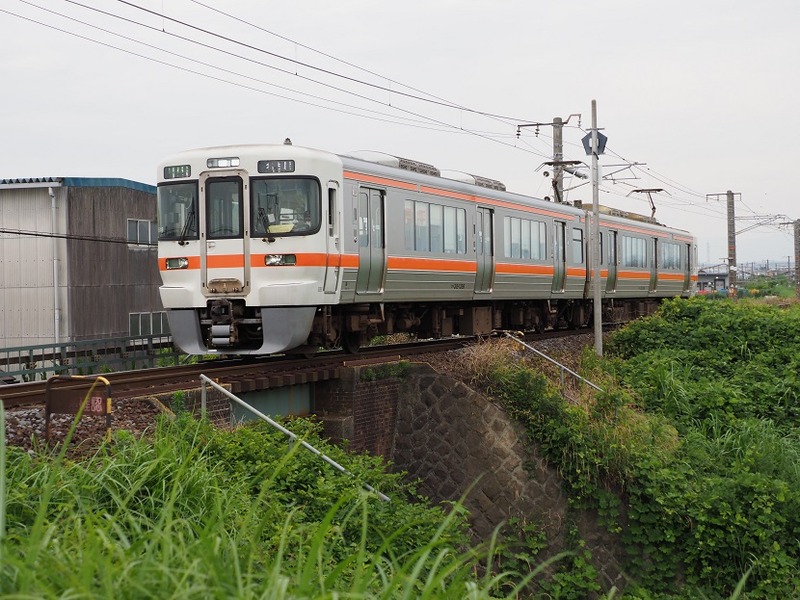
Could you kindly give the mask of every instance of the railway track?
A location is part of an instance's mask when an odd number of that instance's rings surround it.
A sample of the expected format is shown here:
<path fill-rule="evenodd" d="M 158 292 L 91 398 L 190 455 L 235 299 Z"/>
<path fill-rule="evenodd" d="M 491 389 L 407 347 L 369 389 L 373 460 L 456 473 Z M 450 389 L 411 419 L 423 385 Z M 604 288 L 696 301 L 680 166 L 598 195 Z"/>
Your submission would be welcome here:
<path fill-rule="evenodd" d="M 416 342 L 367 347 L 355 355 L 339 351 L 327 351 L 308 357 L 285 355 L 214 360 L 189 365 L 107 373 L 101 375 L 110 382 L 112 397 L 116 400 L 155 395 L 198 387 L 199 375 L 204 374 L 224 384 L 230 384 L 232 393 L 246 392 L 339 378 L 340 369 L 350 366 L 384 362 L 393 359 L 411 359 L 418 355 L 450 351 L 474 342 L 473 336 Z M 47 381 L 0 386 L 0 399 L 6 409 L 45 405 Z M 537 342 L 576 334 L 585 335 L 588 329 L 574 330 L 558 330 L 525 336 L 528 341 Z"/>

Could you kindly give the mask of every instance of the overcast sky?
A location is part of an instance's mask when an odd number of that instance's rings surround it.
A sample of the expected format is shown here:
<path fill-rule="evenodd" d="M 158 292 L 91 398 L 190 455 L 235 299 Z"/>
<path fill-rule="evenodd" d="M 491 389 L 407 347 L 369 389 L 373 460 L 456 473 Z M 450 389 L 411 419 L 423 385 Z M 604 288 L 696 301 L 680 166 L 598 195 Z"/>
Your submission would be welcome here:
<path fill-rule="evenodd" d="M 118 177 L 155 184 L 157 163 L 171 152 L 208 145 L 284 141 L 341 153 L 371 149 L 501 180 L 509 190 L 540 197 L 553 194 L 541 163 L 552 160 L 552 119 L 564 118 L 564 159 L 589 161 L 580 142 L 591 126 L 591 102 L 597 100 L 598 125 L 609 140 L 601 165 L 600 204 L 649 215 L 648 194 L 634 190 L 664 188 L 653 196 L 658 221 L 696 234 L 701 263 L 719 263 L 727 254 L 726 190 L 736 192 L 738 262 L 785 261 L 794 253 L 792 228 L 779 224 L 800 218 L 793 177 L 800 163 L 800 146 L 793 123 L 800 90 L 800 3 L 795 0 L 656 1 L 638 0 L 573 1 L 505 0 L 244 0 L 217 2 L 210 0 L 2 0 L 0 14 L 0 178 L 65 176 Z M 567 200 L 592 201 L 591 186 L 586 180 L 566 179 Z M 517 138 L 517 125 L 539 123 L 542 127 L 524 127 Z"/>

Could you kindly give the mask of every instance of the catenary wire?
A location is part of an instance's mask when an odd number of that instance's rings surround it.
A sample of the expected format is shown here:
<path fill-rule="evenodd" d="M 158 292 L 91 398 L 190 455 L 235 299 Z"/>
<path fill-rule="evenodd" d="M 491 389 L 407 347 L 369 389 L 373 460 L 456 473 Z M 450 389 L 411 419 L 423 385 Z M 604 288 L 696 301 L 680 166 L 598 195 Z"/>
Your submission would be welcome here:
<path fill-rule="evenodd" d="M 151 57 L 80 34 L 73 32 L 21 15 L 0 8 L 0 11 L 25 20 L 95 43 L 154 62 L 225 83 L 229 83 L 250 90 L 288 100 L 300 102 L 304 104 L 359 117 L 370 118 L 374 120 L 404 125 L 404 123 L 362 115 L 292 98 L 286 97 L 251 86 L 228 80 Z M 497 139 L 492 134 L 488 135 L 423 115 L 419 113 L 388 104 L 392 109 L 424 119 L 432 125 L 438 125 L 440 130 L 430 126 L 410 125 L 450 133 L 461 133 L 476 136 L 485 140 L 512 148 L 520 149 L 521 151 L 545 157 L 548 155 L 520 148 L 514 144 Z M 311 81 L 352 95 L 356 95 L 366 100 L 381 104 L 385 104 L 378 100 L 356 94 L 349 91 L 311 80 Z M 169 35 L 205 46 L 205 44 L 174 34 Z M 25 0 L 19 1 L 37 8 L 42 8 Z M 229 54 L 229 52 L 212 46 L 207 46 L 212 49 Z M 75 5 L 83 6 L 71 0 L 64 0 Z M 271 68 L 281 69 L 270 65 L 258 63 Z M 93 27 L 95 26 L 77 20 L 83 24 Z M 325 98 L 325 102 L 334 102 Z M 105 11 L 97 11 L 106 15 Z M 91 7 L 86 7 L 92 10 L 97 10 Z M 356 110 L 366 110 L 361 107 Z M 213 67 L 222 70 L 225 70 L 219 67 Z M 289 74 L 293 73 L 281 70 Z M 144 27 L 150 26 L 139 24 Z"/>

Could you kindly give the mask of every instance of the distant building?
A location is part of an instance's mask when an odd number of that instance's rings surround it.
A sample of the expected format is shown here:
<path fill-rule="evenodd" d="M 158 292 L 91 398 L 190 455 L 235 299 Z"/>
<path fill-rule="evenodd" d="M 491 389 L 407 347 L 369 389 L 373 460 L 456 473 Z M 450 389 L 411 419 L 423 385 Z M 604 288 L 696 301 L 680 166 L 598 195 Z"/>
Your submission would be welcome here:
<path fill-rule="evenodd" d="M 719 264 L 700 268 L 698 271 L 698 282 L 697 291 L 702 294 L 711 293 L 727 290 L 729 286 L 729 279 L 728 266 L 725 264 Z"/>
<path fill-rule="evenodd" d="M 158 291 L 160 277 L 157 266 L 156 187 L 123 179 L 59 178 L 0 179 L 0 348 L 163 333 L 167 327 Z"/>

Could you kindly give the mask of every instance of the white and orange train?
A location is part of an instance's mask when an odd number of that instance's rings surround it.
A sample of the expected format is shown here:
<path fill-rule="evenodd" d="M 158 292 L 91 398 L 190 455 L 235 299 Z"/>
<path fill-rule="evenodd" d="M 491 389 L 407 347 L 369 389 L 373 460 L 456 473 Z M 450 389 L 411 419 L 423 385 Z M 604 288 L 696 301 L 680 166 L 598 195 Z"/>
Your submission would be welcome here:
<path fill-rule="evenodd" d="M 421 338 L 484 334 L 499 329 L 530 330 L 587 326 L 592 317 L 591 245 L 599 248 L 604 320 L 619 322 L 653 311 L 662 298 L 692 295 L 696 284 L 696 240 L 689 234 L 634 215 L 600 214 L 600 242 L 589 245 L 592 211 L 511 193 L 498 181 L 461 173 L 441 173 L 430 165 L 378 153 L 344 156 L 287 143 L 213 147 L 186 151 L 169 157 L 160 165 L 158 179 L 158 262 L 163 281 L 161 296 L 175 345 L 192 354 L 265 354 L 342 347 L 353 352 L 374 336 L 406 331 Z"/>

